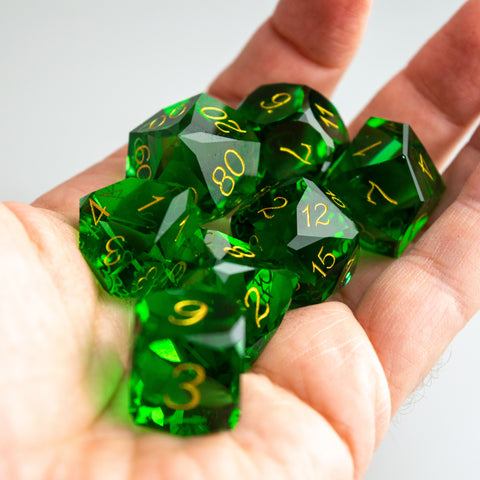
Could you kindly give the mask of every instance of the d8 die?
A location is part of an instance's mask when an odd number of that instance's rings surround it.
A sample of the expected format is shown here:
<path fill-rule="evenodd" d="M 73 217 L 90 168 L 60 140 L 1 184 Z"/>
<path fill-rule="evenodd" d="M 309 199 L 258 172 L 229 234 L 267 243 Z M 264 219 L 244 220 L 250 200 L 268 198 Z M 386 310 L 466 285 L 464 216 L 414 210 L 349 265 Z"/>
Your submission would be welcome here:
<path fill-rule="evenodd" d="M 440 175 L 425 149 L 409 125 L 372 117 L 353 140 L 349 147 L 334 165 L 328 175 L 327 182 L 330 188 L 338 194 L 351 210 L 360 230 L 362 246 L 377 252 L 398 257 L 427 221 L 430 214 L 440 199 L 445 187 Z"/>
<path fill-rule="evenodd" d="M 245 371 L 249 368 L 258 357 L 280 324 L 291 302 L 292 296 L 298 281 L 297 275 L 273 262 L 268 262 L 255 256 L 250 245 L 230 236 L 217 231 L 208 230 L 205 235 L 207 246 L 212 256 L 216 259 L 214 264 L 208 269 L 200 269 L 189 278 L 189 284 L 197 281 L 228 297 L 237 303 L 244 313 L 246 321 Z"/>

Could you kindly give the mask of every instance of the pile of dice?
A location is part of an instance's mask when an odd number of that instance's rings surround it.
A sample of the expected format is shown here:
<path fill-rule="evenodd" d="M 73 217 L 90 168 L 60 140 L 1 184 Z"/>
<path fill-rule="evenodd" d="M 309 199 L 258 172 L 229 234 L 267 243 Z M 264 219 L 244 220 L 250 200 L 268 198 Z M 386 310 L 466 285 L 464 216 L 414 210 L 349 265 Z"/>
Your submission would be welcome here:
<path fill-rule="evenodd" d="M 321 302 L 351 280 L 360 246 L 397 257 L 425 223 L 444 190 L 443 180 L 410 126 L 372 117 L 352 141 L 335 107 L 318 92 L 305 86 L 288 84 L 263 85 L 248 96 L 236 110 L 203 93 L 162 109 L 130 133 L 125 179 L 82 198 L 80 208 L 80 249 L 102 286 L 114 296 L 136 298 L 140 329 L 134 349 L 130 394 L 130 411 L 136 423 L 185 436 L 233 428 L 239 417 L 239 378 L 254 362 L 280 324 L 287 309 Z"/>

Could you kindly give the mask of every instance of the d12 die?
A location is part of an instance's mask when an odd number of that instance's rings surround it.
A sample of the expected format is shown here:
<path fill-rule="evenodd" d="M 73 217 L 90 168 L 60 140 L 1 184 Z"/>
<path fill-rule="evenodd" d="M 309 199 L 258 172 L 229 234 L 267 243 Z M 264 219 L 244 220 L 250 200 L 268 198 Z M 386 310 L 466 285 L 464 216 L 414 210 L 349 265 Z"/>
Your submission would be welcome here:
<path fill-rule="evenodd" d="M 349 147 L 334 165 L 328 175 L 327 185 L 338 194 L 351 210 L 360 230 L 362 245 L 376 252 L 398 257 L 427 221 L 430 214 L 440 199 L 445 187 L 440 175 L 425 149 L 409 125 L 393 122 L 378 118 L 371 118 L 359 132 Z"/>
<path fill-rule="evenodd" d="M 234 427 L 238 420 L 239 376 L 242 371 L 245 339 L 245 321 L 237 304 L 204 285 L 196 285 L 180 290 L 151 291 L 137 306 L 137 312 L 143 327 L 135 345 L 131 380 L 130 411 L 136 424 L 160 429 L 183 436 L 213 432 Z"/>
<path fill-rule="evenodd" d="M 252 128 L 240 113 L 206 94 L 201 94 L 166 108 L 144 122 L 130 133 L 127 162 L 127 177 L 134 177 L 172 182 L 192 188 L 196 195 L 196 203 L 208 218 L 221 217 L 243 201 L 245 197 L 254 193 L 257 180 L 260 148 L 259 142 Z"/>
<path fill-rule="evenodd" d="M 248 208 L 233 214 L 231 223 L 233 234 L 249 242 L 252 250 L 260 258 L 273 262 L 278 262 L 298 275 L 300 283 L 293 297 L 292 306 L 296 307 L 323 301 L 349 280 L 358 249 L 358 229 L 346 213 L 347 209 L 341 200 L 328 190 L 324 191 L 305 177 L 286 183 L 262 196 Z"/>
<path fill-rule="evenodd" d="M 288 179 L 294 176 L 303 176 L 322 175 L 333 160 L 334 153 L 338 154 L 349 140 L 347 130 L 334 105 L 318 92 L 306 86 L 282 83 L 263 85 L 247 96 L 238 109 L 248 120 L 254 123 L 257 134 L 262 143 L 259 178 L 263 178 L 262 184 L 267 185 Z"/>

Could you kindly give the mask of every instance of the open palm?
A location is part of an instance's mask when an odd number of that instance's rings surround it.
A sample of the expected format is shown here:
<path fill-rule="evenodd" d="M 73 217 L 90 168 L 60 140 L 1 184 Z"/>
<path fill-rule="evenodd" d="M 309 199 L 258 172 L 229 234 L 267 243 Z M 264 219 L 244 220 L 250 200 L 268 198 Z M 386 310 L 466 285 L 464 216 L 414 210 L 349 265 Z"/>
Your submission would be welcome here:
<path fill-rule="evenodd" d="M 110 297 L 99 288 L 78 249 L 78 201 L 81 196 L 123 178 L 125 148 L 40 198 L 31 206 L 14 203 L 0 204 L 0 287 L 3 297 L 0 307 L 0 387 L 0 478 L 12 479 L 215 479 L 273 478 L 342 479 L 361 478 L 394 413 L 432 367 L 451 340 L 480 307 L 480 132 L 476 132 L 444 174 L 448 189 L 434 220 L 416 243 L 397 261 L 365 254 L 350 285 L 333 301 L 289 312 L 279 330 L 251 371 L 242 378 L 242 419 L 234 431 L 185 439 L 133 428 L 121 414 L 126 410 L 125 382 L 134 321 L 132 304 Z M 210 93 L 233 105 L 260 84 L 275 82 L 303 83 L 330 96 L 358 46 L 371 4 L 366 0 L 281 0 L 274 15 L 259 30 L 236 61 L 213 83 Z M 480 16 L 480 0 L 469 0 L 459 12 L 371 102 L 350 128 L 354 134 L 369 114 L 411 123 L 440 169 L 453 148 L 475 122 L 480 112 L 480 62 L 471 60 L 480 54 L 480 34 L 476 21 Z"/>

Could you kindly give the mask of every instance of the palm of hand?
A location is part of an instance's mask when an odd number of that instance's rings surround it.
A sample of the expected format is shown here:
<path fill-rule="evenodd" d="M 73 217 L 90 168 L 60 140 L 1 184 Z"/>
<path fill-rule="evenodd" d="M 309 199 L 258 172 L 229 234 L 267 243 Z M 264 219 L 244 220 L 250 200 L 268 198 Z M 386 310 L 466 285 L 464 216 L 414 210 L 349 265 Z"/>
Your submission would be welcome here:
<path fill-rule="evenodd" d="M 478 272 L 467 260 L 479 248 L 474 235 L 480 231 L 478 216 L 480 174 L 476 152 L 477 134 L 446 173 L 449 195 L 442 204 L 443 213 L 404 258 L 393 262 L 376 258 L 366 260 L 342 299 L 290 312 L 278 332 L 252 370 L 243 377 L 242 402 L 243 417 L 236 430 L 202 438 L 181 439 L 137 431 L 113 416 L 116 402 L 125 402 L 124 381 L 132 335 L 133 316 L 131 307 L 100 292 L 78 249 L 75 226 L 78 197 L 121 178 L 124 155 L 122 151 L 39 199 L 34 207 L 17 204 L 0 205 L 0 218 L 5 230 L 0 241 L 2 261 L 0 285 L 8 302 L 0 305 L 0 334 L 3 340 L 0 361 L 9 367 L 3 370 L 0 379 L 3 386 L 0 443 L 4 455 L 0 473 L 6 478 L 148 478 L 160 472 L 168 479 L 183 478 L 359 478 L 364 472 L 375 447 L 383 436 L 391 415 L 432 366 L 450 340 L 477 309 L 480 301 L 474 287 Z M 250 47 L 215 83 L 212 91 L 225 98 L 237 99 L 258 83 L 278 80 L 265 71 L 228 95 L 229 78 L 259 59 Z M 477 115 L 463 110 L 441 141 L 427 138 L 433 157 L 442 159 L 441 151 L 451 148 Z M 393 117 L 404 114 L 405 106 L 388 107 L 390 98 L 399 89 L 408 90 L 399 76 L 366 108 Z M 302 81 L 328 93 L 341 75 L 337 68 L 326 69 L 321 80 L 305 72 Z M 456 37 L 480 8 L 479 2 L 469 2 L 455 22 Z M 452 39 L 441 38 L 423 53 L 422 61 L 435 66 L 434 54 Z M 276 27 L 288 32 L 288 1 L 276 12 Z M 282 41 L 276 37 L 266 43 L 273 21 L 262 28 L 257 36 L 267 45 Z M 455 82 L 480 77 L 473 74 L 474 66 L 464 66 Z M 417 119 L 420 138 L 424 122 L 431 121 L 435 111 Z M 359 36 L 353 34 L 346 53 L 353 53 Z M 325 4 L 313 7 L 306 2 L 304 9 L 331 11 Z M 363 22 L 368 9 L 365 4 L 355 15 Z M 444 88 L 438 78 L 437 90 Z"/>
<path fill-rule="evenodd" d="M 1 353 L 11 361 L 11 368 L 1 376 L 8 388 L 6 399 L 10 407 L 2 409 L 2 450 L 8 452 L 5 465 L 7 478 L 23 478 L 19 475 L 46 469 L 48 479 L 62 472 L 70 478 L 77 471 L 80 479 L 106 475 L 112 467 L 101 459 L 116 452 L 122 454 L 115 461 L 117 469 L 126 475 L 133 467 L 144 473 L 162 466 L 170 479 L 185 469 L 185 462 L 190 461 L 207 479 L 219 474 L 219 464 L 224 465 L 226 478 L 243 478 L 255 466 L 256 472 L 272 473 L 272 466 L 294 469 L 297 464 L 289 451 L 300 446 L 307 457 L 314 459 L 321 443 L 326 453 L 321 463 L 341 458 L 346 474 L 352 467 L 349 450 L 329 423 L 343 421 L 341 411 L 331 410 L 328 421 L 314 410 L 337 394 L 331 376 L 343 377 L 339 371 L 349 371 L 351 389 L 344 401 L 353 400 L 352 395 L 369 396 L 371 385 L 360 377 L 370 371 L 379 378 L 384 390 L 377 393 L 387 416 L 389 408 L 386 384 L 381 382 L 383 374 L 372 347 L 359 326 L 350 327 L 351 313 L 338 302 L 315 306 L 315 319 L 304 315 L 302 339 L 318 335 L 319 328 L 335 330 L 329 354 L 312 345 L 324 358 L 312 365 L 309 356 L 304 367 L 316 370 L 322 365 L 330 371 L 324 380 L 329 383 L 329 391 L 310 397 L 309 391 L 299 391 L 299 385 L 276 385 L 271 369 L 278 360 L 285 368 L 288 354 L 298 340 L 286 329 L 279 338 L 281 345 L 270 349 L 265 355 L 270 360 L 260 363 L 244 379 L 244 424 L 236 430 L 211 437 L 185 440 L 131 430 L 115 412 L 115 395 L 125 402 L 124 369 L 127 365 L 132 333 L 132 307 L 105 294 L 96 284 L 78 249 L 77 232 L 61 216 L 46 210 L 19 204 L 10 204 L 1 206 L 2 224 L 6 226 L 5 246 L 9 254 L 2 277 L 9 294 L 9 311 L 2 312 L 2 318 L 11 318 L 12 322 L 1 327 L 6 348 Z M 374 433 L 371 412 L 363 412 L 370 402 L 366 397 L 357 410 L 362 425 L 368 417 L 368 427 L 362 429 L 371 449 Z M 291 364 L 293 381 L 297 376 L 298 358 Z M 17 459 L 28 456 L 28 466 L 17 465 Z M 348 346 L 335 345 L 342 338 L 347 339 Z M 266 444 L 271 454 L 264 457 Z"/>

